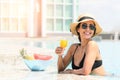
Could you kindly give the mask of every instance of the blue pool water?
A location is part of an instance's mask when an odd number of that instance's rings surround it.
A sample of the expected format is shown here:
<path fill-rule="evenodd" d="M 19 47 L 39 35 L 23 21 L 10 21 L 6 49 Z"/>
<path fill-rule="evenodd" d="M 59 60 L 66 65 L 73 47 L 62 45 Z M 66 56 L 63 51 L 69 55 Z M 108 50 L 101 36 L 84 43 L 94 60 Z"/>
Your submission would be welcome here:
<path fill-rule="evenodd" d="M 120 78 L 120 50 L 119 52 L 120 48 L 120 41 L 104 40 L 100 41 L 97 41 L 97 42 L 99 46 L 100 50 L 103 60 L 103 64 L 107 72 L 112 73 L 116 75 L 118 76 L 116 77 L 117 76 L 111 77 L 105 77 L 106 79 L 104 80 L 119 80 Z M 47 48 L 53 50 L 58 46 L 59 46 L 59 40 L 53 41 L 55 40 L 48 40 L 42 41 L 36 40 L 38 41 L 21 41 L 23 42 L 18 41 L 14 42 L 10 42 L 10 41 L 6 43 L 2 42 L 0 42 L 1 46 L 3 44 L 9 45 L 7 44 L 12 45 L 10 44 L 15 45 L 17 44 L 18 45 L 30 46 L 34 46 L 40 48 Z M 69 47 L 72 43 L 75 43 L 79 41 L 68 40 L 68 45 L 65 51 L 66 52 Z M 56 60 L 57 62 L 57 59 Z"/>
<path fill-rule="evenodd" d="M 120 61 L 119 63 L 120 59 L 120 51 L 119 53 L 120 47 L 120 41 L 116 41 L 106 40 L 107 41 L 103 40 L 105 41 L 97 41 L 98 44 L 100 49 L 103 60 L 103 64 L 106 70 L 107 71 L 111 73 L 118 74 L 120 74 Z M 47 41 L 39 42 L 40 41 L 36 42 L 32 45 L 35 46 L 40 47 L 44 47 L 49 49 L 53 49 L 54 50 L 58 45 L 59 47 L 59 41 Z M 68 45 L 66 49 L 66 52 L 67 50 L 72 43 L 75 43 L 73 41 L 69 41 Z M 29 42 L 27 43 L 27 42 L 23 44 L 25 45 L 29 45 Z"/>
<path fill-rule="evenodd" d="M 120 51 L 119 53 L 120 47 L 120 41 L 100 41 L 102 42 L 98 42 L 100 49 L 103 59 L 105 68 L 108 72 L 116 74 L 120 74 L 120 61 L 119 63 L 120 59 Z"/>

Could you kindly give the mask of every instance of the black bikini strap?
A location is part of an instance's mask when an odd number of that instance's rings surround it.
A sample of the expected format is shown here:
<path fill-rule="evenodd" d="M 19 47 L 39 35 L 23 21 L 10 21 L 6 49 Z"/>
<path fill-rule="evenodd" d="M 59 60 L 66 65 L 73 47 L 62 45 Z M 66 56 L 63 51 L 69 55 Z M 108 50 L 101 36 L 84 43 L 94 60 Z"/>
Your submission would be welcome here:
<path fill-rule="evenodd" d="M 77 49 L 80 44 L 78 44 L 75 49 L 73 56 L 74 56 L 75 53 Z"/>

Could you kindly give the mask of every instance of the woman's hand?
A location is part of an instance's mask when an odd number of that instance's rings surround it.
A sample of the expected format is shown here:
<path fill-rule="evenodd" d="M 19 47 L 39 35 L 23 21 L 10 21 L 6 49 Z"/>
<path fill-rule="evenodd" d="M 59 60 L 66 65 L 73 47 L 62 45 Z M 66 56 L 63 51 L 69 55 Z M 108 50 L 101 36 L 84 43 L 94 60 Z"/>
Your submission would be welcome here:
<path fill-rule="evenodd" d="M 55 51 L 56 54 L 61 55 L 62 55 L 65 49 L 61 47 L 57 47 Z"/>

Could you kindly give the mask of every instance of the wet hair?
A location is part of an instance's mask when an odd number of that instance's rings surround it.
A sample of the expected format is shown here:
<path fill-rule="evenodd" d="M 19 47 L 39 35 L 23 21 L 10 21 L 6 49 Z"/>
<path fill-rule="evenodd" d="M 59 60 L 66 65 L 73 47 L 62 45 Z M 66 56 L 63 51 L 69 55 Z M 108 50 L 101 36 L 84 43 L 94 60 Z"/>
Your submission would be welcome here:
<path fill-rule="evenodd" d="M 78 37 L 78 38 L 81 43 L 81 39 L 80 34 L 78 31 L 78 30 L 80 27 L 81 23 L 79 23 L 76 28 L 76 30 Z M 95 28 L 93 36 L 95 35 L 96 29 L 97 28 Z M 96 26 L 94 22 L 93 24 Z"/>

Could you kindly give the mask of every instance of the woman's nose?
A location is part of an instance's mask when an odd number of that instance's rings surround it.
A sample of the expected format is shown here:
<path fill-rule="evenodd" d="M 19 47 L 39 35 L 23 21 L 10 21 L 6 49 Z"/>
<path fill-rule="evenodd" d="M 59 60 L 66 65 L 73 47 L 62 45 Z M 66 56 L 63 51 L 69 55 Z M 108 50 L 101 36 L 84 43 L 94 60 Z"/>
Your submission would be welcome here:
<path fill-rule="evenodd" d="M 90 26 L 89 28 L 88 24 L 86 30 L 90 30 Z"/>

